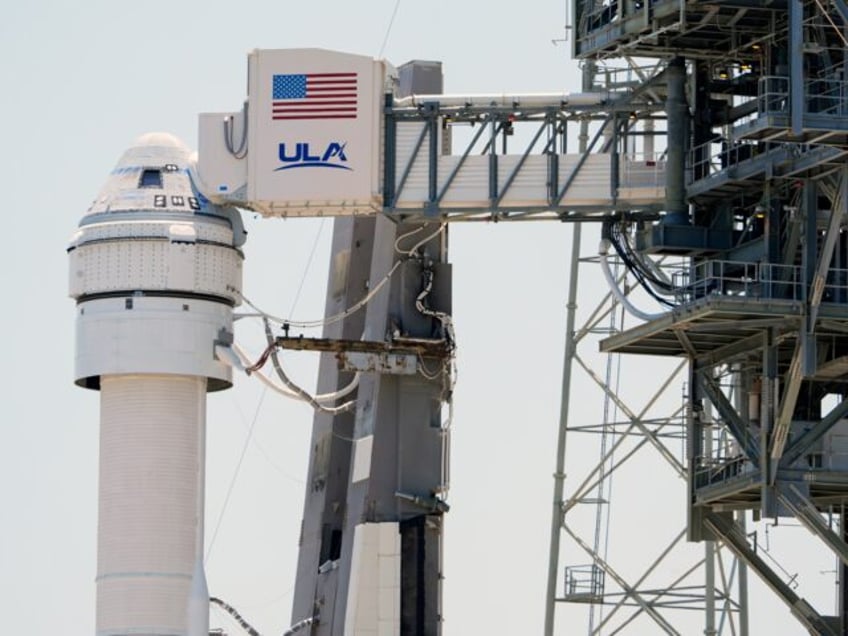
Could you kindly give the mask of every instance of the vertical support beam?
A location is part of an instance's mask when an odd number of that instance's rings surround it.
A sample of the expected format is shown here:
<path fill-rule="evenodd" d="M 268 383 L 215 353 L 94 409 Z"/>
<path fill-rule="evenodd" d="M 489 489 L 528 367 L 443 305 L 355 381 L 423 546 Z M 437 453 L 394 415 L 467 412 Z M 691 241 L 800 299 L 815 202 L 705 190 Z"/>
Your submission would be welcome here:
<path fill-rule="evenodd" d="M 788 0 L 789 4 L 789 63 L 790 121 L 793 135 L 800 136 L 803 131 L 804 97 L 803 54 L 803 0 Z"/>
<path fill-rule="evenodd" d="M 689 225 L 688 210 L 685 194 L 685 169 L 686 149 L 688 141 L 688 111 L 685 95 L 686 69 L 684 57 L 676 57 L 670 61 L 666 70 L 667 84 L 667 99 L 666 103 L 667 125 L 666 199 L 666 209 L 665 224 Z"/>
<path fill-rule="evenodd" d="M 804 298 L 806 307 L 806 320 L 801 332 L 801 373 L 805 378 L 814 374 L 816 369 L 816 349 L 814 331 L 813 317 L 814 310 L 813 305 L 816 301 L 814 286 L 818 256 L 818 229 L 817 224 L 818 190 L 816 182 L 810 178 L 804 182 L 804 239 L 802 243 L 802 261 Z"/>
<path fill-rule="evenodd" d="M 696 361 L 690 359 L 689 363 L 687 383 L 690 388 L 686 416 L 686 457 L 687 479 L 687 528 L 689 541 L 699 541 L 703 540 L 702 508 L 695 506 L 696 473 L 705 451 L 703 444 L 703 403 L 696 398 L 696 391 L 700 394 L 705 393 L 703 385 L 706 381 L 702 374 L 707 372 L 700 369 Z"/>
<path fill-rule="evenodd" d="M 350 412 L 334 415 L 316 412 L 313 419 L 312 438 L 301 531 L 291 625 L 315 615 L 319 606 L 332 608 L 336 600 L 338 569 L 324 566 L 340 559 L 345 509 L 348 487 L 348 475 L 352 452 L 351 438 L 354 424 L 354 414 Z M 371 268 L 375 219 L 362 217 L 335 218 L 325 312 L 326 316 L 334 315 L 355 304 L 367 293 Z M 320 394 L 335 391 L 351 382 L 352 374 L 339 372 L 334 353 L 321 353 L 317 389 Z M 365 324 L 365 312 L 357 312 L 338 322 L 325 326 L 323 336 L 327 338 L 360 338 Z M 314 627 L 314 636 L 330 634 L 330 623 Z"/>
<path fill-rule="evenodd" d="M 760 473 L 762 477 L 761 492 L 761 507 L 766 515 L 770 514 L 772 498 L 769 486 L 769 476 L 772 471 L 771 464 L 771 456 L 769 452 L 769 444 L 774 423 L 776 410 L 777 358 L 776 332 L 774 328 L 769 328 L 763 337 L 763 378 L 760 417 L 761 426 L 760 435 Z"/>
<path fill-rule="evenodd" d="M 428 186 L 428 197 L 427 216 L 435 216 L 438 209 L 438 169 L 439 147 L 439 127 L 438 108 L 434 105 L 432 105 L 428 114 L 427 124 L 429 131 Z"/>
<path fill-rule="evenodd" d="M 395 202 L 397 139 L 396 140 L 397 122 L 391 111 L 393 104 L 393 96 L 390 92 L 384 96 L 384 129 L 383 194 L 383 205 L 386 210 L 393 210 Z"/>
<path fill-rule="evenodd" d="M 488 145 L 488 189 L 490 204 L 493 212 L 497 204 L 498 194 L 498 166 L 497 147 L 496 145 L 499 126 L 494 115 L 492 115 L 490 121 L 490 139 Z"/>
<path fill-rule="evenodd" d="M 333 614 L 321 619 L 333 622 L 333 636 L 337 636 L 348 614 L 345 606 L 368 590 L 353 588 L 363 568 L 378 568 L 378 564 L 356 562 L 354 539 L 357 529 L 370 523 L 398 522 L 400 531 L 400 589 L 401 624 L 411 627 L 401 633 L 436 635 L 441 632 L 441 515 L 447 508 L 438 497 L 443 493 L 447 450 L 441 408 L 448 380 L 444 366 L 430 376 L 369 373 L 360 377 L 355 424 L 351 437 L 354 441 L 344 513 L 344 525 L 338 569 L 339 585 Z M 419 339 L 431 339 L 440 331 L 439 320 L 416 309 L 426 268 L 433 268 L 433 287 L 423 302 L 433 310 L 450 315 L 451 271 L 446 259 L 447 241 L 439 224 L 398 224 L 383 216 L 376 219 L 370 286 L 372 290 L 402 258 L 389 283 L 367 304 L 364 335 L 366 340 L 383 340 L 388 334 Z M 419 258 L 407 258 L 407 251 L 418 243 Z M 357 633 L 358 625 L 345 625 L 346 633 Z"/>
<path fill-rule="evenodd" d="M 705 561 L 704 565 L 705 569 L 705 611 L 704 636 L 716 636 L 716 625 L 715 621 L 716 611 L 716 591 L 715 582 L 716 556 L 715 541 L 709 540 L 704 541 Z M 713 437 L 711 433 L 704 435 L 701 431 L 697 431 L 703 441 L 703 452 L 706 457 L 712 457 L 713 451 Z M 693 381 L 695 363 L 691 360 L 690 365 L 691 399 L 693 408 L 701 402 L 697 398 L 695 387 L 701 383 Z M 713 419 L 708 414 L 704 413 L 706 421 Z M 689 474 L 691 480 L 692 474 L 691 468 Z M 691 499 L 688 505 L 692 506 Z M 702 520 L 699 518 L 699 525 Z"/>
<path fill-rule="evenodd" d="M 612 206 L 616 206 L 620 184 L 620 157 L 619 153 L 620 137 L 620 123 L 618 115 L 614 114 L 612 119 L 611 130 L 610 167 L 610 194 Z"/>
<path fill-rule="evenodd" d="M 716 545 L 714 541 L 710 540 L 704 542 L 705 556 L 705 619 L 704 636 L 715 636 L 717 635 L 715 618 L 716 614 L 716 590 L 715 585 Z"/>
<path fill-rule="evenodd" d="M 838 610 L 841 626 L 841 630 L 843 634 L 848 633 L 848 564 L 844 563 L 839 563 L 838 587 Z M 840 524 L 840 531 L 843 541 L 848 542 L 848 512 L 843 505 L 840 510 L 839 516 Z"/>
<path fill-rule="evenodd" d="M 767 206 L 764 231 L 766 239 L 766 251 L 765 258 L 768 263 L 780 263 L 780 222 L 782 207 L 782 201 L 778 198 L 773 198 L 769 197 L 767 200 Z M 770 189 L 767 184 L 765 192 L 768 193 Z M 773 287 L 770 293 L 774 293 Z"/>
<path fill-rule="evenodd" d="M 565 458 L 571 387 L 571 378 L 576 346 L 575 329 L 577 302 L 579 260 L 581 244 L 582 223 L 575 223 L 572 227 L 572 239 L 566 321 L 566 337 L 561 388 L 561 404 L 560 408 L 553 495 L 550 542 L 544 632 L 544 636 L 552 636 L 554 628 L 557 581 L 559 568 L 560 543 L 563 521 L 563 503 L 565 472 Z"/>
<path fill-rule="evenodd" d="M 544 636 L 553 636 L 555 624 L 557 581 L 559 570 L 561 535 L 563 531 L 563 509 L 565 470 L 565 459 L 571 386 L 571 378 L 577 343 L 575 334 L 582 227 L 582 223 L 572 224 L 572 240 L 569 270 L 569 283 L 566 312 L 566 327 L 561 390 L 561 401 L 559 417 L 553 492 L 549 557 L 545 607 Z M 584 90 L 591 90 L 594 83 L 595 63 L 590 61 L 583 67 L 582 86 Z M 588 121 L 582 119 L 579 130 L 579 152 L 586 153 L 588 149 Z"/>
<path fill-rule="evenodd" d="M 748 564 L 743 560 L 737 558 L 738 570 L 738 636 L 749 636 L 749 613 L 748 608 L 749 604 L 748 587 Z M 735 517 L 736 521 L 736 525 L 744 537 L 746 534 L 746 512 L 743 510 L 736 513 Z"/>
<path fill-rule="evenodd" d="M 449 379 L 446 365 L 430 376 L 363 373 L 356 393 L 357 413 L 315 415 L 292 623 L 317 615 L 311 636 L 337 636 L 358 633 L 383 621 L 398 633 L 432 636 L 441 633 L 441 584 L 442 514 L 448 509 L 439 498 L 445 487 L 447 443 L 441 409 Z M 334 315 L 352 306 L 393 271 L 391 279 L 366 307 L 325 328 L 325 338 L 384 340 L 388 333 L 431 340 L 447 330 L 439 315 L 451 314 L 451 275 L 444 229 L 437 223 L 399 225 L 384 215 L 376 218 L 343 218 L 336 221 L 325 315 Z M 333 353 L 322 354 L 318 391 L 329 392 L 349 382 L 351 374 L 340 374 Z M 396 189 L 394 165 L 384 165 L 384 206 L 390 209 L 406 177 Z M 375 536 L 388 531 L 387 543 L 399 546 L 390 556 L 362 543 L 362 538 Z M 386 110 L 386 164 L 394 164 L 394 120 Z M 438 126 L 434 115 L 418 142 L 429 133 L 431 165 L 438 150 Z M 376 571 L 387 582 L 395 565 L 401 580 L 378 589 L 368 583 Z M 417 308 L 425 270 L 432 280 L 422 301 L 424 306 L 445 314 L 426 314 Z M 400 608 L 390 619 L 378 616 L 376 608 L 383 600 L 385 608 Z M 436 198 L 435 177 L 431 170 L 430 199 Z"/>
<path fill-rule="evenodd" d="M 693 109 L 692 138 L 692 178 L 696 181 L 709 176 L 710 165 L 709 161 L 710 155 L 708 143 L 712 138 L 713 134 L 712 130 L 711 111 L 709 107 L 710 95 L 709 91 L 710 73 L 710 64 L 706 61 L 696 61 L 694 69 L 695 95 L 695 101 Z"/>

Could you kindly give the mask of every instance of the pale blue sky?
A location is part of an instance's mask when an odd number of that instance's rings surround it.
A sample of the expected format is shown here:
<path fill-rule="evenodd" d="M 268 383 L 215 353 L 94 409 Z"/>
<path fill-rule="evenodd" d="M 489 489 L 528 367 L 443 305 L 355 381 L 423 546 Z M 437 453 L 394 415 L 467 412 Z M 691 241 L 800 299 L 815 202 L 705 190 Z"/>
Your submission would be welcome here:
<path fill-rule="evenodd" d="M 236 110 L 245 96 L 247 51 L 253 48 L 321 47 L 377 56 L 395 0 L 287 2 L 34 1 L 6 6 L 0 26 L 3 133 L 2 168 L 7 242 L 0 271 L 5 300 L 1 333 L 5 334 L 0 431 L 0 623 L 8 634 L 91 635 L 94 623 L 98 401 L 96 394 L 73 387 L 74 309 L 66 294 L 66 240 L 125 147 L 144 131 L 169 131 L 195 148 L 197 112 Z M 460 351 L 453 443 L 451 509 L 446 526 L 445 634 L 533 634 L 541 632 L 561 366 L 570 228 L 556 224 L 452 227 L 455 311 Z M 215 537 L 207 567 L 210 592 L 231 602 L 265 634 L 281 633 L 288 625 L 311 422 L 309 408 L 284 402 L 241 377 L 235 390 L 209 397 L 207 543 Z M 512 2 L 432 0 L 428 3 L 402 1 L 384 53 L 396 65 L 413 58 L 443 60 L 447 92 L 578 90 L 578 72 L 566 46 L 551 43 L 563 37 L 564 0 Z M 276 314 L 291 311 L 316 235 L 318 247 L 294 316 L 312 319 L 322 314 L 331 222 L 258 220 L 249 215 L 245 294 Z M 668 496 L 642 491 L 647 504 L 615 522 L 624 532 L 620 553 L 639 552 L 652 537 L 677 532 L 683 520 L 683 496 L 678 483 Z M 218 520 L 249 427 L 255 421 L 254 434 L 220 526 Z M 314 386 L 315 359 L 303 355 L 287 362 L 305 386 Z M 776 615 L 774 634 L 801 634 L 782 607 Z M 578 397 L 597 419 L 599 400 L 578 388 Z M 245 324 L 237 337 L 256 344 L 259 328 Z M 643 377 L 634 373 L 626 383 L 647 392 Z M 668 508 L 672 527 L 664 528 L 661 507 Z M 829 583 L 818 583 L 823 599 L 830 599 Z M 589 233 L 587 254 L 597 239 Z M 597 290 L 600 276 L 586 282 Z"/>

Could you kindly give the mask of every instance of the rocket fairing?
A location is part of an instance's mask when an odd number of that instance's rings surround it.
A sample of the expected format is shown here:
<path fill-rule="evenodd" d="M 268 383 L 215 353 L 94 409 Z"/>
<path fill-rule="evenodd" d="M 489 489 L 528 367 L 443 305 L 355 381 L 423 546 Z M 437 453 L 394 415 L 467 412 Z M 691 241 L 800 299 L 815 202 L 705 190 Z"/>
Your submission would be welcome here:
<path fill-rule="evenodd" d="M 131 634 L 205 636 L 208 632 L 208 592 L 203 568 L 206 392 L 231 387 L 231 368 L 214 357 L 216 344 L 230 344 L 233 331 L 232 308 L 240 303 L 244 233 L 237 209 L 213 205 L 197 191 L 192 178 L 190 152 L 179 140 L 164 133 L 143 135 L 125 152 L 73 236 L 69 248 L 69 295 L 77 301 L 75 380 L 79 386 L 100 390 L 100 450 L 96 636 Z"/>

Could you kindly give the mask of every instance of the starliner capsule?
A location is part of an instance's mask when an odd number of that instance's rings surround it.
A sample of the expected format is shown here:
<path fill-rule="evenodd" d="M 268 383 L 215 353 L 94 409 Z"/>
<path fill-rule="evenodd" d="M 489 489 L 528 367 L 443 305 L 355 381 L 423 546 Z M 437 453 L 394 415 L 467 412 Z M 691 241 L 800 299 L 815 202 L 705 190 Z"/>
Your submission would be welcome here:
<path fill-rule="evenodd" d="M 232 309 L 240 302 L 244 232 L 237 209 L 212 205 L 194 188 L 189 150 L 177 139 L 164 133 L 144 134 L 123 155 L 69 243 L 69 294 L 77 303 L 77 346 L 75 376 L 77 385 L 100 391 L 100 449 L 96 635 L 134 634 L 208 636 L 208 596 L 203 566 L 206 393 L 231 386 L 231 369 L 215 357 L 215 346 L 232 343 Z"/>

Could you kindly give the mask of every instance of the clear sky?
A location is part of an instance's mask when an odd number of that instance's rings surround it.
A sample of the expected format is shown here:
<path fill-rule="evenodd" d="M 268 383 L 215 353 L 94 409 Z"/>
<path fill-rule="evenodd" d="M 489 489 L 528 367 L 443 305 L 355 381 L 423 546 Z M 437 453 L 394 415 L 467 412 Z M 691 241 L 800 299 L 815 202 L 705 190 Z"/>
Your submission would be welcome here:
<path fill-rule="evenodd" d="M 385 36 L 396 0 L 317 0 L 313 2 L 142 2 L 30 0 L 5 6 L 0 26 L 3 133 L 2 169 L 7 243 L 2 255 L 4 357 L 0 427 L 0 623 L 8 634 L 93 634 L 98 440 L 98 395 L 73 387 L 74 309 L 66 288 L 68 238 L 123 150 L 144 131 L 169 131 L 196 148 L 198 112 L 237 110 L 245 96 L 247 52 L 254 48 L 320 47 L 377 56 Z M 452 487 L 446 533 L 445 634 L 536 634 L 542 626 L 564 326 L 570 227 L 546 224 L 451 227 L 455 317 L 459 341 L 459 374 L 452 454 Z M 265 634 L 279 634 L 288 626 L 312 414 L 240 377 L 236 389 L 209 397 L 207 568 L 210 592 L 231 602 Z M 413 58 L 443 60 L 447 92 L 554 91 L 579 89 L 579 72 L 564 44 L 564 0 L 527 0 L 519 4 L 487 0 L 433 0 L 427 3 L 402 1 L 385 46 L 385 57 L 397 65 Z M 250 213 L 244 293 L 271 312 L 309 319 L 323 314 L 331 220 L 257 220 Z M 672 537 L 683 524 L 683 494 L 673 476 L 671 492 L 637 490 L 632 502 L 645 501 L 613 522 L 622 533 L 619 556 L 636 553 L 655 537 Z M 761 623 L 773 634 L 801 634 L 782 607 L 762 603 Z M 314 387 L 317 359 L 301 354 L 286 361 L 296 378 Z M 810 566 L 813 582 L 827 604 L 832 598 L 832 580 L 816 572 L 834 567 L 827 558 Z M 236 337 L 256 351 L 261 340 L 258 326 L 244 323 Z M 651 391 L 651 378 L 635 372 L 623 380 L 635 393 Z M 601 400 L 578 387 L 578 399 L 597 414 Z M 591 274 L 586 287 L 599 288 L 601 277 Z"/>

